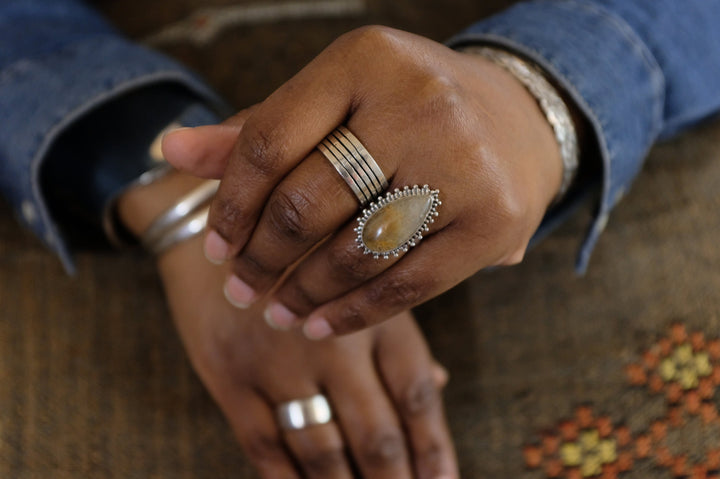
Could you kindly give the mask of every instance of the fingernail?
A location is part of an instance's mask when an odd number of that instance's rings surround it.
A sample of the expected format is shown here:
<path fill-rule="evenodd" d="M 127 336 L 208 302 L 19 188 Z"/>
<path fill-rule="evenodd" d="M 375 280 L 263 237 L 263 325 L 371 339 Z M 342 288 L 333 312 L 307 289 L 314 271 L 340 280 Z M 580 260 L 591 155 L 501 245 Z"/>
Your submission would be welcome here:
<path fill-rule="evenodd" d="M 205 257 L 212 263 L 217 264 L 222 264 L 227 259 L 230 248 L 229 244 L 214 230 L 210 230 L 205 239 L 204 248 Z"/>
<path fill-rule="evenodd" d="M 307 320 L 303 327 L 303 332 L 308 339 L 317 340 L 325 339 L 333 334 L 333 331 L 330 325 L 326 319 L 321 317 L 316 317 Z"/>
<path fill-rule="evenodd" d="M 225 282 L 224 292 L 226 299 L 234 306 L 241 309 L 247 309 L 255 300 L 257 295 L 251 287 L 234 275 L 233 275 Z"/>
<path fill-rule="evenodd" d="M 273 302 L 265 309 L 264 314 L 265 320 L 273 329 L 280 330 L 288 330 L 297 322 L 298 318 L 295 314 L 282 304 L 277 302 Z"/>

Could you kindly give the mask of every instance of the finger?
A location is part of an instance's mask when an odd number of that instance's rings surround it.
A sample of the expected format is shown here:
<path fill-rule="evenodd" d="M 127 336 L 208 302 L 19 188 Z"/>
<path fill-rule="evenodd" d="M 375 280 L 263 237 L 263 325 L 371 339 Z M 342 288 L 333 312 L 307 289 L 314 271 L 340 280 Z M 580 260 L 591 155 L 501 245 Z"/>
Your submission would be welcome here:
<path fill-rule="evenodd" d="M 230 153 L 245 122 L 255 109 L 255 105 L 239 112 L 218 125 L 211 125 L 192 128 L 182 128 L 170 131 L 163 137 L 162 148 L 165 159 L 176 168 L 194 175 L 209 178 L 220 178 L 223 174 Z"/>
<path fill-rule="evenodd" d="M 282 182 L 272 193 L 248 244 L 234 260 L 233 269 L 235 276 L 229 281 L 245 283 L 242 288 L 227 287 L 231 303 L 240 306 L 248 305 L 272 287 L 288 266 L 294 263 L 316 244 L 347 221 L 357 209 L 357 201 L 341 177 L 334 172 L 332 167 L 318 151 L 311 155 Z"/>
<path fill-rule="evenodd" d="M 402 254 L 398 257 L 378 258 L 371 254 L 365 254 L 355 241 L 358 234 L 355 230 L 356 222 L 352 222 L 302 261 L 274 294 L 266 309 L 266 317 L 270 323 L 285 329 L 309 314 L 318 307 L 347 293 L 362 284 L 386 271 L 398 262 L 404 262 Z M 452 221 L 456 211 L 448 210 L 431 223 L 428 230 L 424 235 L 444 235 L 443 228 Z"/>
<path fill-rule="evenodd" d="M 297 431 L 286 431 L 285 440 L 306 476 L 312 479 L 353 479 L 353 474 L 347 458 L 342 435 L 337 425 L 332 422 L 325 425 L 311 426 L 306 429 Z"/>
<path fill-rule="evenodd" d="M 328 61 L 326 52 L 317 58 L 263 102 L 245 124 L 231 155 L 217 195 L 210 212 L 208 223 L 210 231 L 206 240 L 206 255 L 214 261 L 222 261 L 237 254 L 245 245 L 270 194 L 275 187 L 292 169 L 312 152 L 316 145 L 348 115 L 353 99 L 352 89 L 354 82 L 349 74 L 334 61 Z"/>
<path fill-rule="evenodd" d="M 295 263 L 322 239 L 342 228 L 358 211 L 358 198 L 330 161 L 320 151 L 315 151 L 284 178 L 271 194 L 247 244 L 234 260 L 234 275 L 227 283 L 226 292 L 231 303 L 240 307 L 247 307 L 269 290 L 289 266 Z M 375 119 L 366 114 L 356 114 L 348 123 L 358 136 L 380 159 L 377 166 L 386 176 L 393 177 L 398 162 L 378 133 Z M 324 270 L 308 279 L 318 293 L 317 300 L 321 304 L 349 290 L 367 277 L 357 282 L 335 281 L 327 276 Z M 353 245 L 351 255 L 344 255 L 337 261 L 346 260 L 338 267 L 349 266 L 352 271 L 340 271 L 349 279 L 357 280 L 356 264 L 364 260 L 362 252 L 354 248 L 355 242 L 353 237 L 348 244 Z M 327 147 L 328 154 L 340 156 L 347 154 L 353 146 L 342 133 L 332 132 L 332 139 Z M 296 305 L 290 305 L 290 309 L 282 309 L 282 304 L 272 308 L 281 316 L 288 316 L 289 311 L 304 312 Z M 366 181 L 379 190 L 383 182 L 361 169 Z M 376 274 L 391 264 L 387 262 L 381 264 L 376 261 L 373 267 Z M 289 323 L 280 319 L 274 324 L 284 330 Z M 319 278 L 325 279 L 320 283 L 314 281 Z M 305 313 L 309 313 L 313 308 L 306 308 Z M 323 262 L 322 258 L 315 261 Z"/>
<path fill-rule="evenodd" d="M 412 249 L 399 261 L 384 272 L 343 296 L 321 306 L 311 313 L 303 326 L 306 336 L 312 339 L 323 339 L 334 334 L 345 334 L 371 326 L 440 294 L 454 286 L 476 271 L 475 263 L 467 259 L 464 255 L 446 253 L 459 249 L 469 236 L 457 223 L 443 228 L 442 232 L 424 239 L 418 247 Z M 500 258 L 489 257 L 487 264 L 492 264 Z"/>
<path fill-rule="evenodd" d="M 336 416 L 350 449 L 353 460 L 361 472 L 360 476 L 376 479 L 409 479 L 413 477 L 409 460 L 406 438 L 392 403 L 389 399 L 373 364 L 356 363 L 348 366 L 347 371 L 354 371 L 338 382 L 335 378 L 328 378 L 325 382 L 325 386 L 332 401 Z"/>
<path fill-rule="evenodd" d="M 353 475 L 346 455 L 343 437 L 336 423 L 332 421 L 321 425 L 310 425 L 300 430 L 287 430 L 283 432 L 283 437 L 290 450 L 295 461 L 303 472 L 305 477 L 312 479 L 352 479 Z M 296 374 L 273 380 L 271 376 L 267 382 L 268 400 L 276 405 L 276 410 L 283 404 L 289 401 L 303 400 L 314 396 L 320 393 L 316 385 L 305 380 L 303 376 Z"/>
<path fill-rule="evenodd" d="M 443 369 L 433 361 L 426 344 L 420 340 L 414 341 L 406 338 L 422 338 L 420 331 L 408 335 L 403 329 L 394 329 L 379 337 L 377 351 L 377 363 L 385 384 L 409 438 L 411 454 L 416 479 L 455 478 L 459 477 L 456 457 L 444 414 L 440 392 L 442 378 L 439 382 L 436 373 Z M 408 326 L 417 329 L 414 321 L 408 321 Z"/>
<path fill-rule="evenodd" d="M 291 460 L 276 422 L 274 412 L 261 397 L 249 391 L 224 396 L 219 401 L 219 405 L 224 412 L 241 446 L 250 461 L 258 471 L 261 477 L 265 479 L 300 479 L 301 475 Z"/>

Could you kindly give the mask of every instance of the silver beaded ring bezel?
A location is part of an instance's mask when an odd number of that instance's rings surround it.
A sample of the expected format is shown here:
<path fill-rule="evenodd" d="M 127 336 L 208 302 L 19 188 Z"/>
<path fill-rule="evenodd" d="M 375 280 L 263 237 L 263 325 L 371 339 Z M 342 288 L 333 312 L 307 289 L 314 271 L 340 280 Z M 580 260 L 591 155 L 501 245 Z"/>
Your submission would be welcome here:
<path fill-rule="evenodd" d="M 431 190 L 427 184 L 421 187 L 415 185 L 411 187 L 405 186 L 402 190 L 397 188 L 392 192 L 388 192 L 371 203 L 368 207 L 364 209 L 361 216 L 357 218 L 359 224 L 355 229 L 357 235 L 356 240 L 359 249 L 363 249 L 363 254 L 372 254 L 375 259 L 381 258 L 388 259 L 390 256 L 397 257 L 402 253 L 406 252 L 412 247 L 416 246 L 423 238 L 423 234 L 429 231 L 429 225 L 433 223 L 438 215 L 437 209 L 442 203 L 439 198 L 439 190 Z M 410 237 L 400 245 L 392 250 L 385 252 L 375 251 L 367 247 L 363 239 L 363 230 L 369 219 L 376 213 L 384 207 L 397 200 L 409 196 L 430 196 L 433 200 L 429 211 L 425 217 L 422 223 Z"/>

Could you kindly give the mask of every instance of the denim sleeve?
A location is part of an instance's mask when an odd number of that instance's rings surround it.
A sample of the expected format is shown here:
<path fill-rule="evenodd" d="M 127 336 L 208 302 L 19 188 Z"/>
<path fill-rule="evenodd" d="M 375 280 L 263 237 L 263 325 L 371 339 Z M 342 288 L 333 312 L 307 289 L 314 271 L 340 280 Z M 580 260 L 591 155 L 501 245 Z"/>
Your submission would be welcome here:
<path fill-rule="evenodd" d="M 164 56 L 127 41 L 94 12 L 78 0 L 3 0 L 0 4 L 0 116 L 2 123 L 0 130 L 0 193 L 8 200 L 22 222 L 29 226 L 60 258 L 68 270 L 73 270 L 68 244 L 50 209 L 40 183 L 41 168 L 54 144 L 73 125 L 89 113 L 129 92 L 155 85 L 167 84 L 182 88 L 198 99 L 204 110 L 222 110 L 224 106 L 219 98 L 194 75 Z M 209 114 L 204 113 L 199 117 L 208 118 Z"/>
<path fill-rule="evenodd" d="M 586 270 L 592 249 L 607 223 L 611 210 L 621 199 L 637 175 L 653 142 L 672 135 L 716 113 L 720 105 L 720 0 L 535 0 L 518 5 L 472 26 L 448 42 L 455 47 L 476 43 L 490 43 L 516 51 L 539 64 L 572 98 L 593 127 L 603 164 L 601 199 L 594 221 L 579 253 L 577 269 L 581 274 Z M 551 211 L 540 229 L 556 224 L 561 211 Z"/>

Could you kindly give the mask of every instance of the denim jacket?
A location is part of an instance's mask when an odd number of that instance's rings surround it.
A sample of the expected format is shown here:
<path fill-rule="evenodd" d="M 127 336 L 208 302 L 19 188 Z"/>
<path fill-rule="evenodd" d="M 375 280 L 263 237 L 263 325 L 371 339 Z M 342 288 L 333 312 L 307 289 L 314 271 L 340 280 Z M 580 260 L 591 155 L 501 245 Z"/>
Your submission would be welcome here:
<path fill-rule="evenodd" d="M 601 199 L 591 230 L 582 245 L 578 260 L 578 271 L 585 271 L 593 247 L 606 225 L 611 211 L 629 188 L 652 144 L 712 115 L 720 109 L 720 0 L 538 0 L 522 3 L 474 25 L 448 42 L 453 48 L 475 43 L 494 44 L 517 52 L 537 63 L 576 103 L 591 124 L 602 160 Z M 51 150 L 75 124 L 114 101 L 122 107 L 123 97 L 144 86 L 183 88 L 184 98 L 171 100 L 178 108 L 171 109 L 182 124 L 193 125 L 217 121 L 224 105 L 197 77 L 170 59 L 125 40 L 79 0 L 3 0 L 0 9 L 0 190 L 24 222 L 71 268 L 70 252 L 75 246 L 48 201 L 49 196 L 40 176 Z M 570 208 L 557 208 L 549 212 L 537 236 L 550 229 L 565 217 Z M 116 171 L 106 165 L 98 169 L 98 177 L 109 167 L 116 187 L 129 180 L 135 171 Z M 70 157 L 55 170 L 73 172 L 79 167 Z"/>

